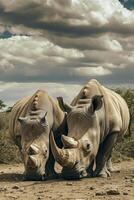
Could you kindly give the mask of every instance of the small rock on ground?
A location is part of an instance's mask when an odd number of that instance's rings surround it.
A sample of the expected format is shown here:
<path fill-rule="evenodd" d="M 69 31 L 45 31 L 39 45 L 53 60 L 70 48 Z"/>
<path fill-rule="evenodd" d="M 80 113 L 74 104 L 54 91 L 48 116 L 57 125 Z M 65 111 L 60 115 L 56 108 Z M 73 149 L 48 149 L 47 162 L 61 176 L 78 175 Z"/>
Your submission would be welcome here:
<path fill-rule="evenodd" d="M 96 194 L 94 195 L 98 196 L 102 196 L 106 195 L 106 192 L 96 192 Z"/>
<path fill-rule="evenodd" d="M 16 185 L 11 188 L 13 189 L 19 189 L 19 186 Z"/>
<path fill-rule="evenodd" d="M 107 195 L 120 195 L 120 193 L 118 189 L 110 189 L 106 191 Z"/>

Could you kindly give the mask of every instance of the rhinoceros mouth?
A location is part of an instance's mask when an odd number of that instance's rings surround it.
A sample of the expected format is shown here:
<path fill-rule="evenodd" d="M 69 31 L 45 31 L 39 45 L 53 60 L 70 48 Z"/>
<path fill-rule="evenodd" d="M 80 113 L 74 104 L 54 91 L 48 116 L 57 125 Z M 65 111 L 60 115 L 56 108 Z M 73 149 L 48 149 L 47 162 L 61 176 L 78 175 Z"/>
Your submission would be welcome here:
<path fill-rule="evenodd" d="M 25 175 L 23 180 L 28 181 L 43 181 L 47 179 L 46 175 L 44 174 L 41 175 L 37 174 L 33 173 L 35 174 L 29 173 L 25 174 Z"/>
<path fill-rule="evenodd" d="M 41 174 L 36 171 L 30 170 L 31 171 L 27 171 L 24 173 L 24 177 L 23 180 L 28 181 L 43 181 L 47 179 L 47 178 L 45 173 Z"/>
<path fill-rule="evenodd" d="M 85 169 L 82 167 L 80 167 L 79 163 L 75 163 L 77 164 L 71 169 L 66 167 L 63 167 L 62 172 L 62 177 L 65 179 L 71 180 L 72 179 L 81 179 L 87 177 L 87 173 Z"/>
<path fill-rule="evenodd" d="M 63 169 L 62 172 L 62 177 L 65 179 L 70 180 L 75 179 L 73 180 L 78 179 L 78 180 L 86 177 L 87 177 L 87 172 L 84 170 L 78 171 L 74 171 Z"/>

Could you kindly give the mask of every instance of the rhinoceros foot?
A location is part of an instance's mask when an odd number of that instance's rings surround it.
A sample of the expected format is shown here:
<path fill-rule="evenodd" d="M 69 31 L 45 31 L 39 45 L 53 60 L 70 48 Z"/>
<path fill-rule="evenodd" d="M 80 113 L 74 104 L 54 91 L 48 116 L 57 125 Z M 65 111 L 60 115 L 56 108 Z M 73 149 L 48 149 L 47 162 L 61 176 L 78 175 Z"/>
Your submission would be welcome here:
<path fill-rule="evenodd" d="M 106 178 L 111 176 L 111 174 L 109 170 L 108 170 L 106 166 L 105 165 L 101 171 L 98 169 L 96 169 L 93 173 L 93 177 L 97 177 Z"/>
<path fill-rule="evenodd" d="M 54 171 L 52 172 L 47 175 L 47 179 L 51 180 L 52 179 L 57 179 L 61 177 L 61 174 L 59 174 Z"/>
<path fill-rule="evenodd" d="M 115 170 L 113 167 L 112 167 L 108 167 L 108 169 L 111 173 L 116 171 Z"/>
<path fill-rule="evenodd" d="M 108 168 L 108 170 L 112 173 L 119 173 L 120 172 L 120 168 L 112 167 Z"/>
<path fill-rule="evenodd" d="M 102 178 L 106 178 L 111 176 L 111 174 L 109 170 L 108 170 L 105 166 L 103 170 L 102 168 L 102 170 L 99 174 L 98 176 Z"/>

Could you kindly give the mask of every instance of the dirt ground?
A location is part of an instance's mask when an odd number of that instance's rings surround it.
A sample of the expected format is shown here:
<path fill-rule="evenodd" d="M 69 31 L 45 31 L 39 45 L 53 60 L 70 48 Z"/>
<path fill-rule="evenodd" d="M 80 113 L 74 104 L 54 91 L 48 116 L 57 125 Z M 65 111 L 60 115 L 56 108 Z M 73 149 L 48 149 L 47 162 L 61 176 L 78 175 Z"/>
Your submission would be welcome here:
<path fill-rule="evenodd" d="M 0 164 L 0 200 L 11 200 L 15 199 L 20 200 L 45 200 L 49 199 L 52 200 L 57 200 L 57 199 L 61 200 L 65 199 L 66 200 L 96 200 L 100 199 L 111 200 L 134 200 L 134 159 L 132 160 L 124 161 L 120 163 L 113 165 L 121 169 L 117 172 L 112 174 L 112 176 L 106 179 L 102 178 L 86 178 L 82 180 L 76 181 L 67 181 L 62 179 L 45 181 L 41 182 L 41 181 L 22 181 L 23 175 L 22 177 L 23 169 L 23 164 L 18 164 L 10 165 Z"/>

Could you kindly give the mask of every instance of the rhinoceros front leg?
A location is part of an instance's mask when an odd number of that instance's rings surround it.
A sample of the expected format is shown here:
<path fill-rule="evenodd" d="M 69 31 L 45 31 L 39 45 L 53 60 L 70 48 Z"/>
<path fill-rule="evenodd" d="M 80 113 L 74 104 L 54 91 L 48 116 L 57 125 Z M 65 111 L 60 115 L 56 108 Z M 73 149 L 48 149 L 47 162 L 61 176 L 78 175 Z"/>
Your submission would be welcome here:
<path fill-rule="evenodd" d="M 110 176 L 110 172 L 108 170 L 106 166 L 106 162 L 107 162 L 111 155 L 112 150 L 117 140 L 118 132 L 116 132 L 112 133 L 108 134 L 108 135 L 102 144 L 100 145 L 98 153 L 96 159 L 96 168 L 93 174 L 93 176 L 97 176 L 106 177 Z"/>
<path fill-rule="evenodd" d="M 115 171 L 113 167 L 112 160 L 112 158 L 111 155 L 106 164 L 107 168 L 110 172 L 114 172 Z"/>
<path fill-rule="evenodd" d="M 46 170 L 45 168 L 46 174 L 46 178 L 51 179 L 53 179 L 58 178 L 58 174 L 56 173 L 54 168 L 55 164 L 55 160 L 51 151 L 50 149 L 49 158 L 46 164 Z"/>
<path fill-rule="evenodd" d="M 55 168 L 55 160 L 51 150 L 51 146 L 50 148 L 49 159 L 48 159 L 45 170 L 46 172 L 46 177 L 49 177 L 47 178 L 52 179 L 58 178 L 61 176 L 55 171 L 54 166 Z M 63 145 L 62 146 L 61 137 L 62 136 L 59 136 L 55 139 L 57 144 L 61 149 Z"/>
<path fill-rule="evenodd" d="M 94 159 L 87 169 L 88 177 L 92 177 L 93 175 L 93 173 L 96 167 L 96 160 Z"/>

